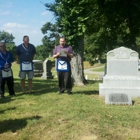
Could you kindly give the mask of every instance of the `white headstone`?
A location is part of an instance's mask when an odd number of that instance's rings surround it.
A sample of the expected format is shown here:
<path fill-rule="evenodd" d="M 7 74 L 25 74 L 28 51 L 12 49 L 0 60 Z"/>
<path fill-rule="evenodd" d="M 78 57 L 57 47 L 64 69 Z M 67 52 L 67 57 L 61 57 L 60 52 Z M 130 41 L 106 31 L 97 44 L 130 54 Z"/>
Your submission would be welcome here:
<path fill-rule="evenodd" d="M 99 93 L 100 97 L 104 97 L 109 95 L 112 94 L 125 94 L 131 97 L 140 97 L 140 78 L 138 72 L 138 54 L 137 52 L 130 49 L 123 47 L 119 47 L 121 48 L 118 48 L 108 52 L 107 55 L 107 72 L 105 76 L 103 78 L 103 83 L 99 84 Z"/>

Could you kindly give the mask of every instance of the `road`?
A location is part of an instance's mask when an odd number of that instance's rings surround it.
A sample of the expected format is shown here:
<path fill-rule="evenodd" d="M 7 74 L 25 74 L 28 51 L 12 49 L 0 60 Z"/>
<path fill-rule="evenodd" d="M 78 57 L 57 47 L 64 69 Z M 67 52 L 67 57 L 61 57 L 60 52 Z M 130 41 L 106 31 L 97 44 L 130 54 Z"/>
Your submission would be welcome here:
<path fill-rule="evenodd" d="M 93 74 L 102 75 L 103 77 L 104 73 L 105 72 L 97 72 L 96 73 L 96 69 L 105 67 L 103 66 L 101 66 L 99 67 L 87 69 L 84 70 L 84 73 L 87 74 Z M 94 69 L 95 71 L 93 71 Z"/>

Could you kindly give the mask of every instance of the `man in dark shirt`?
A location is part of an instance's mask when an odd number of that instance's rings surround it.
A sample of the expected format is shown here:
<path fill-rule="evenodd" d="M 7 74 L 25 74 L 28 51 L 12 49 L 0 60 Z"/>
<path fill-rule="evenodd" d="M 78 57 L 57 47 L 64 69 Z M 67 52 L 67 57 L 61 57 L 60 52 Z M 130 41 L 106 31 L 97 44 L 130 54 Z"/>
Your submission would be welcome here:
<path fill-rule="evenodd" d="M 57 58 L 57 63 L 56 67 L 58 78 L 59 94 L 63 93 L 66 88 L 68 94 L 71 94 L 72 87 L 71 78 L 71 70 L 70 61 L 73 56 L 74 56 L 73 53 L 72 47 L 68 45 L 66 45 L 66 42 L 65 37 L 61 37 L 59 41 L 60 45 L 56 46 L 53 53 L 53 57 L 56 58 Z"/>
<path fill-rule="evenodd" d="M 20 69 L 19 76 L 21 79 L 22 94 L 23 93 L 25 93 L 25 84 L 26 74 L 28 77 L 28 81 L 29 93 L 32 93 L 32 81 L 34 74 L 33 67 L 33 63 L 32 61 L 36 53 L 36 49 L 35 49 L 34 45 L 30 44 L 29 42 L 29 38 L 26 34 L 23 38 L 23 43 L 17 47 L 17 51 L 16 52 L 17 58 L 19 59 L 20 65 Z"/>

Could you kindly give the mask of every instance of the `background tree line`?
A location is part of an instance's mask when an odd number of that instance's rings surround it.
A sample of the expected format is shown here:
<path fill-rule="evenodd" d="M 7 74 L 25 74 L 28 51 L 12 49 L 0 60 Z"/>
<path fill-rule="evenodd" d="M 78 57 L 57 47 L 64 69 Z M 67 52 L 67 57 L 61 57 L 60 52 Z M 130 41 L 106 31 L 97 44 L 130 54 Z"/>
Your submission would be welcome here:
<path fill-rule="evenodd" d="M 44 36 L 42 40 L 42 45 L 36 46 L 37 52 L 35 59 L 39 59 L 43 60 L 47 57 L 53 53 L 54 46 L 59 44 L 58 42 L 59 36 L 66 36 L 67 40 L 67 43 L 71 45 L 74 49 L 75 55 L 74 59 L 72 59 L 72 67 L 73 69 L 72 74 L 74 78 L 75 83 L 81 86 L 85 82 L 83 70 L 83 61 L 85 60 L 89 61 L 92 66 L 95 62 L 96 58 L 100 59 L 109 51 L 117 47 L 124 46 L 130 48 L 139 52 L 140 50 L 140 36 L 139 38 L 140 30 L 140 23 L 139 19 L 140 13 L 140 1 L 136 0 L 78 0 L 80 1 L 74 0 L 55 0 L 54 3 L 48 3 L 44 4 L 47 10 L 53 12 L 56 22 L 53 24 L 49 22 L 46 22 L 41 29 Z M 5 35 L 12 39 L 6 42 L 13 42 L 14 37 L 10 34 L 4 32 L 0 39 Z M 14 42 L 9 47 L 14 53 Z"/>

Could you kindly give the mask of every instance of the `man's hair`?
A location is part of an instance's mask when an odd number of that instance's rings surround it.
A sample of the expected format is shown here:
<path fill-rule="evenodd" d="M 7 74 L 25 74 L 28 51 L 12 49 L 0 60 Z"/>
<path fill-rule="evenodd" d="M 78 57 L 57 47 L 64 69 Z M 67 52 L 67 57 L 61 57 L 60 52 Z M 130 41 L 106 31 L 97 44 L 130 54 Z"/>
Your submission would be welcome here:
<path fill-rule="evenodd" d="M 23 41 L 25 38 L 29 38 L 29 36 L 25 35 L 23 37 Z"/>
<path fill-rule="evenodd" d="M 0 42 L 0 44 L 6 45 L 5 42 Z"/>
<path fill-rule="evenodd" d="M 60 39 L 65 39 L 66 42 L 66 37 L 62 36 L 61 35 Z"/>

